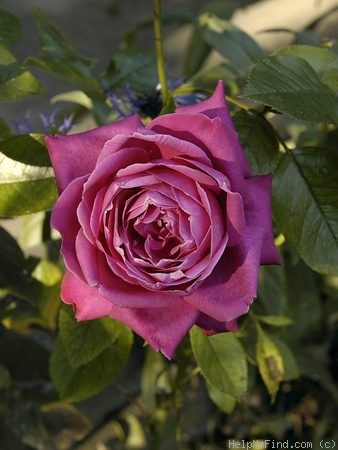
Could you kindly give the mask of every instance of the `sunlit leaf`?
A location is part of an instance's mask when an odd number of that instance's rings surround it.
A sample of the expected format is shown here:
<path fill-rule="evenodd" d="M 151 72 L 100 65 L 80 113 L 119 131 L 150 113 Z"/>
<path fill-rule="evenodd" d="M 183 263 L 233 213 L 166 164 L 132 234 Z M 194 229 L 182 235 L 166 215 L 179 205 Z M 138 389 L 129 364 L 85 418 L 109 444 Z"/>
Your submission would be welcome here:
<path fill-rule="evenodd" d="M 272 401 L 274 401 L 279 388 L 280 383 L 283 379 L 285 369 L 283 359 L 279 350 L 271 338 L 259 327 L 257 327 L 258 333 L 256 347 L 256 358 L 259 371 L 266 387 L 271 397 Z"/>
<path fill-rule="evenodd" d="M 295 357 L 292 352 L 289 346 L 281 339 L 273 335 L 269 335 L 269 337 L 277 348 L 279 353 L 282 357 L 284 368 L 283 381 L 290 381 L 299 378 L 299 371 L 297 363 Z"/>
<path fill-rule="evenodd" d="M 84 92 L 80 90 L 76 90 L 78 91 L 71 91 L 62 93 L 55 96 L 50 99 L 51 104 L 54 104 L 58 102 L 71 102 L 82 106 L 89 110 L 93 109 L 93 103 L 91 99 Z"/>
<path fill-rule="evenodd" d="M 203 375 L 209 383 L 222 392 L 233 396 L 237 398 L 244 394 L 247 388 L 247 364 L 244 350 L 238 338 L 232 333 L 223 333 L 208 337 L 198 327 L 193 327 L 190 333 L 191 342 L 194 355 Z"/>
<path fill-rule="evenodd" d="M 287 317 L 283 316 L 276 316 L 270 315 L 272 316 L 256 316 L 260 321 L 266 324 L 279 327 L 284 327 L 293 324 L 293 320 Z"/>
<path fill-rule="evenodd" d="M 285 47 L 274 52 L 274 55 L 291 55 L 300 57 L 309 63 L 321 80 L 329 86 L 333 90 L 338 90 L 338 55 L 326 48 L 315 47 L 308 45 L 292 45 L 294 46 Z"/>
<path fill-rule="evenodd" d="M 55 202 L 57 197 L 57 193 L 53 170 L 45 165 L 50 164 L 46 150 L 39 140 L 33 136 L 16 136 L 0 143 L 0 215 L 7 216 L 15 216 L 34 213 L 40 211 L 51 209 Z"/>
<path fill-rule="evenodd" d="M 289 55 L 271 56 L 255 64 L 249 75 L 248 82 L 243 96 L 251 99 L 260 101 L 278 111 L 303 120 L 313 122 L 323 121 L 326 122 L 337 122 L 338 118 L 338 98 L 335 93 L 325 84 L 321 80 L 310 64 L 304 59 L 297 56 Z"/>
<path fill-rule="evenodd" d="M 0 101 L 7 102 L 17 100 L 40 93 L 42 90 L 40 83 L 31 73 L 20 65 L 15 58 L 5 47 L 0 44 Z"/>
<path fill-rule="evenodd" d="M 230 414 L 234 409 L 236 405 L 236 398 L 228 394 L 226 394 L 217 389 L 212 385 L 208 383 L 207 384 L 207 388 L 209 395 L 211 399 L 216 405 L 220 410 L 227 414 Z"/>

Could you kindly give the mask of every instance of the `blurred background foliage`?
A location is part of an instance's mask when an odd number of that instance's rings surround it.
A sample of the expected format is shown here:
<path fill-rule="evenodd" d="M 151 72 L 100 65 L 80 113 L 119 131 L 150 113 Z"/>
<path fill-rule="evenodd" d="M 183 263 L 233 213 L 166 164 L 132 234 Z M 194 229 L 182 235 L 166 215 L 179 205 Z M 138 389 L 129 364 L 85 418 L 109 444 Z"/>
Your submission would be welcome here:
<path fill-rule="evenodd" d="M 50 211 L 57 197 L 53 173 L 43 141 L 44 134 L 82 130 L 139 112 L 146 121 L 160 113 L 162 106 L 152 42 L 152 16 L 150 2 L 74 2 L 41 2 L 41 11 L 31 9 L 40 2 L 2 2 L 0 15 L 0 217 L 0 450 L 36 450 L 183 449 L 209 450 L 227 448 L 228 439 L 310 441 L 316 449 L 321 439 L 338 441 L 337 418 L 338 328 L 338 170 L 337 125 L 338 47 L 330 27 L 330 18 L 337 20 L 337 2 L 302 0 L 304 14 L 296 25 L 288 29 L 289 15 L 283 2 L 225 1 L 192 1 L 164 4 L 163 23 L 167 38 L 168 72 L 173 102 L 178 105 L 199 101 L 212 92 L 218 79 L 225 82 L 236 128 L 255 175 L 274 172 L 273 209 L 276 240 L 284 265 L 261 268 L 259 294 L 249 314 L 239 321 L 239 331 L 208 337 L 194 327 L 171 361 L 154 352 L 122 325 L 107 319 L 77 324 L 69 307 L 61 306 L 59 295 L 63 266 L 59 255 L 60 239 L 49 227 Z M 285 13 L 284 26 L 275 24 L 275 16 L 268 16 L 263 24 L 251 25 L 255 12 L 274 3 L 276 16 Z M 245 22 L 239 8 L 252 5 L 242 13 L 250 19 Z M 85 6 L 92 16 L 89 22 Z M 250 27 L 244 32 L 237 26 Z M 115 41 L 111 30 L 116 27 Z"/>

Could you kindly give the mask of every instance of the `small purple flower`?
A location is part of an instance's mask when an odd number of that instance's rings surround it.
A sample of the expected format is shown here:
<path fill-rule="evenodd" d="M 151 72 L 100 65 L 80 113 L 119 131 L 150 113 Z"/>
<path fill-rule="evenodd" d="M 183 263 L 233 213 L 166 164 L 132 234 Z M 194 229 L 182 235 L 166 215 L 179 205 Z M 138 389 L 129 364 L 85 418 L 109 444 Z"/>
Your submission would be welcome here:
<path fill-rule="evenodd" d="M 161 96 L 161 86 L 159 83 L 151 94 L 140 94 L 132 91 L 128 84 L 127 84 L 119 94 L 113 91 L 107 91 L 107 98 L 112 108 L 117 114 L 118 118 L 125 118 L 138 113 L 144 116 L 148 116 L 152 118 L 156 117 L 160 112 L 163 106 Z M 173 99 L 176 106 L 186 106 L 198 103 L 206 98 L 206 96 L 199 92 L 191 92 L 191 93 L 176 95 Z M 174 82 L 169 82 L 169 88 L 173 91 L 184 83 L 181 79 Z"/>
<path fill-rule="evenodd" d="M 20 120 L 16 120 L 13 122 L 15 131 L 15 134 L 19 135 L 22 134 L 28 134 L 33 132 L 33 129 L 29 119 L 30 113 L 30 111 L 27 111 L 25 115 L 24 119 Z"/>
<path fill-rule="evenodd" d="M 73 114 L 66 116 L 62 117 L 62 122 L 57 118 L 58 110 L 54 109 L 50 114 L 40 113 L 39 118 L 43 128 L 43 133 L 48 134 L 52 134 L 56 133 L 67 134 L 73 126 Z M 30 119 L 30 112 L 28 111 L 25 115 L 24 119 L 20 120 L 15 120 L 14 123 L 15 134 L 19 135 L 22 134 L 27 134 L 37 132 L 37 131 L 33 126 Z"/>

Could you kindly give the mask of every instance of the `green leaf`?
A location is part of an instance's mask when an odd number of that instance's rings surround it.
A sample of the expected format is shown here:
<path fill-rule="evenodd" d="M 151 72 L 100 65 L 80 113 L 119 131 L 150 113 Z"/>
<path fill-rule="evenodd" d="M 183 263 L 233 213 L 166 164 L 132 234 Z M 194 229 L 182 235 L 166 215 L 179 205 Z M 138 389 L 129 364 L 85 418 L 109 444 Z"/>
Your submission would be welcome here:
<path fill-rule="evenodd" d="M 4 365 L 0 364 L 0 392 L 2 391 L 6 391 L 10 388 L 11 384 L 11 376 L 9 371 Z"/>
<path fill-rule="evenodd" d="M 228 21 L 222 19 L 210 13 L 207 13 L 200 16 L 199 21 L 204 38 L 209 45 L 219 51 L 229 62 L 235 69 L 239 77 L 245 78 L 252 65 L 258 60 L 263 58 L 264 54 L 260 47 L 245 33 L 234 26 Z"/>
<path fill-rule="evenodd" d="M 232 333 L 223 333 L 208 337 L 198 327 L 193 327 L 190 333 L 191 342 L 194 355 L 203 375 L 210 384 L 223 393 L 239 398 L 246 392 L 247 386 L 247 364 L 244 350 L 238 338 Z"/>
<path fill-rule="evenodd" d="M 132 343 L 132 334 L 130 330 L 121 326 L 121 331 L 116 341 L 107 347 L 93 359 L 87 363 L 75 368 L 70 364 L 66 346 L 61 338 L 57 338 L 50 362 L 50 372 L 53 383 L 62 398 L 68 401 L 78 401 L 83 400 L 97 393 L 109 384 L 124 367 L 128 359 Z"/>
<path fill-rule="evenodd" d="M 259 371 L 266 387 L 271 397 L 272 402 L 274 401 L 279 388 L 280 383 L 283 379 L 284 373 L 284 364 L 283 359 L 278 348 L 270 337 L 258 326 L 257 328 L 258 334 L 256 346 L 256 358 Z"/>
<path fill-rule="evenodd" d="M 6 141 L 0 143 L 0 215 L 7 216 L 16 216 L 23 215 L 45 210 L 52 209 L 57 197 L 57 192 L 52 168 L 40 164 L 50 164 L 45 149 L 41 143 L 41 136 L 19 136 L 13 137 Z"/>
<path fill-rule="evenodd" d="M 323 387 L 332 397 L 338 405 L 338 390 L 337 385 L 330 372 L 326 366 L 326 360 L 325 362 L 326 353 L 324 349 L 320 349 L 319 356 L 317 353 L 319 352 L 314 353 L 312 348 L 306 348 L 301 350 L 296 356 L 297 361 L 299 368 L 300 374 L 304 377 L 314 380 L 316 383 L 320 383 Z"/>
<path fill-rule="evenodd" d="M 255 306 L 263 306 L 265 313 L 269 315 L 283 315 L 286 311 L 286 283 L 284 267 L 268 266 L 264 266 L 260 268 L 259 279 L 259 302 L 255 302 Z"/>
<path fill-rule="evenodd" d="M 60 281 L 62 277 L 62 273 L 58 266 L 57 266 L 50 261 L 41 259 L 34 269 L 31 275 L 37 280 L 41 283 L 46 286 L 52 286 L 56 284 Z"/>
<path fill-rule="evenodd" d="M 255 317 L 260 321 L 264 323 L 272 326 L 283 327 L 288 326 L 294 323 L 293 320 L 287 317 L 283 316 L 276 316 L 272 315 L 268 316 L 264 316 L 256 315 Z"/>
<path fill-rule="evenodd" d="M 207 384 L 207 388 L 209 395 L 211 399 L 216 405 L 220 410 L 227 414 L 230 414 L 234 409 L 236 405 L 236 398 L 228 394 L 226 394 L 217 389 L 212 385 L 208 383 Z"/>
<path fill-rule="evenodd" d="M 286 308 L 288 316 L 294 320 L 294 324 L 288 327 L 285 337 L 288 342 L 294 347 L 299 341 L 306 340 L 307 336 L 311 335 L 319 329 L 323 313 L 321 295 L 316 274 L 310 269 L 300 260 L 296 262 L 286 262 L 285 266 L 287 277 L 287 304 Z"/>
<path fill-rule="evenodd" d="M 0 246 L 1 250 L 0 255 L 0 287 L 9 287 L 21 293 L 29 292 L 29 279 L 26 260 L 22 251 L 15 240 L 4 228 L 0 227 Z"/>
<path fill-rule="evenodd" d="M 72 368 L 75 369 L 82 365 L 86 364 L 95 358 L 107 348 L 116 342 L 124 332 L 124 328 L 120 323 L 115 321 L 110 318 L 106 318 L 81 322 L 75 321 L 73 309 L 69 307 L 65 307 L 61 309 L 59 318 L 60 336 L 65 347 L 68 361 Z"/>
<path fill-rule="evenodd" d="M 248 82 L 243 96 L 251 99 L 260 101 L 276 110 L 289 115 L 306 121 L 315 122 L 321 121 L 335 123 L 338 119 L 338 99 L 334 91 L 321 81 L 319 77 L 309 63 L 303 59 L 299 57 L 291 55 L 283 56 L 272 56 L 257 63 L 252 69 L 249 75 Z"/>
<path fill-rule="evenodd" d="M 11 133 L 9 128 L 7 124 L 4 120 L 0 118 L 0 142 L 7 139 L 11 136 Z"/>
<path fill-rule="evenodd" d="M 0 101 L 6 102 L 9 101 L 17 100 L 40 93 L 42 90 L 40 83 L 33 75 L 19 64 L 16 59 L 5 47 L 0 44 Z"/>
<path fill-rule="evenodd" d="M 52 55 L 57 58 L 65 58 L 70 60 L 73 59 L 77 63 L 82 65 L 81 67 L 85 75 L 89 75 L 89 68 L 94 65 L 94 61 L 89 58 L 81 56 L 73 49 L 65 37 L 57 29 L 43 14 L 41 10 L 35 10 L 35 17 L 39 30 L 42 47 L 43 51 L 50 55 Z"/>
<path fill-rule="evenodd" d="M 154 89 L 158 82 L 155 55 L 151 52 L 133 49 L 128 49 L 116 53 L 113 57 L 107 70 L 104 74 L 102 79 L 108 89 L 114 90 L 129 87 L 133 90 L 139 93 L 148 94 L 153 93 Z"/>
<path fill-rule="evenodd" d="M 279 149 L 279 143 L 274 130 L 270 123 L 262 116 L 255 113 L 249 113 L 244 111 L 240 111 L 234 115 L 233 119 L 235 127 L 239 135 L 240 141 L 248 159 L 254 174 L 259 175 L 268 173 L 274 171 L 281 156 Z"/>
<path fill-rule="evenodd" d="M 13 136 L 2 142 L 0 142 L 0 152 L 7 157 L 19 162 L 29 165 L 41 167 L 47 167 L 51 166 L 49 155 L 46 147 L 44 143 L 44 135 L 40 134 L 30 134 L 28 135 L 21 135 Z"/>
<path fill-rule="evenodd" d="M 298 253 L 311 268 L 321 273 L 334 274 L 338 272 L 338 180 L 337 176 L 338 156 L 335 151 L 323 148 L 307 147 L 287 151 L 275 173 L 273 195 L 274 212 L 280 230 L 295 247 Z"/>
<path fill-rule="evenodd" d="M 93 109 L 93 103 L 90 97 L 87 96 L 84 92 L 80 90 L 75 90 L 77 91 L 71 91 L 62 93 L 55 96 L 50 99 L 50 104 L 54 104 L 58 102 L 71 102 L 80 105 L 89 110 Z"/>
<path fill-rule="evenodd" d="M 299 378 L 299 371 L 297 363 L 295 358 L 290 348 L 284 341 L 273 335 L 269 335 L 269 337 L 272 341 L 278 350 L 278 351 L 282 358 L 284 368 L 283 381 L 290 381 Z"/>
<path fill-rule="evenodd" d="M 333 90 L 338 90 L 338 55 L 326 48 L 322 48 L 305 45 L 292 45 L 294 46 L 285 47 L 273 53 L 277 56 L 282 55 L 291 55 L 299 57 L 308 62 L 322 81 L 328 85 Z"/>
<path fill-rule="evenodd" d="M 184 73 L 189 77 L 194 75 L 201 67 L 205 61 L 209 54 L 211 50 L 210 46 L 205 40 L 202 34 L 200 29 L 196 28 L 194 30 L 191 38 L 186 52 L 186 56 L 184 66 Z"/>
<path fill-rule="evenodd" d="M 9 12 L 4 10 L 0 10 L 0 44 L 8 48 L 10 47 L 18 41 L 21 35 L 21 28 L 19 19 L 16 16 Z"/>
<path fill-rule="evenodd" d="M 208 89 L 210 94 L 212 93 L 215 86 L 219 80 L 224 80 L 225 84 L 238 90 L 236 82 L 236 75 L 232 66 L 227 63 L 223 63 L 212 67 L 201 70 L 194 75 L 189 79 L 188 83 L 193 85 L 198 90 Z"/>
<path fill-rule="evenodd" d="M 48 72 L 58 76 L 65 80 L 66 82 L 73 83 L 78 87 L 80 86 L 89 90 L 99 91 L 100 89 L 95 79 L 92 74 L 92 68 L 94 64 L 93 60 L 79 55 L 70 45 L 66 38 L 62 35 L 52 23 L 45 18 L 41 11 L 37 10 L 35 14 L 37 25 L 38 25 L 43 54 L 39 57 L 28 58 L 27 63 L 35 66 Z"/>
<path fill-rule="evenodd" d="M 77 63 L 73 61 L 64 58 L 60 59 L 51 55 L 44 55 L 39 57 L 29 57 L 27 60 L 27 64 L 35 67 L 47 72 L 51 74 L 59 77 L 68 83 L 75 85 L 76 87 L 80 87 L 84 90 L 89 91 L 98 89 L 96 82 L 93 78 L 90 78 L 89 74 L 85 75 L 82 73 L 83 71 L 80 65 L 80 69 Z"/>

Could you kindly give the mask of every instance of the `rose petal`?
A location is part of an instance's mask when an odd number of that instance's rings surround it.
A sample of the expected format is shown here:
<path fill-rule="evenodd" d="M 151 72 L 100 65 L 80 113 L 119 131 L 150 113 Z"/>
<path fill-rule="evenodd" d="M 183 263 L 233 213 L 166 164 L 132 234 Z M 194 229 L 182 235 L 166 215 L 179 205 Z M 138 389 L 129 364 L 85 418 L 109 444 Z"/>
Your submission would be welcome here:
<path fill-rule="evenodd" d="M 151 291 L 140 286 L 135 280 L 131 279 L 130 283 L 126 282 L 120 277 L 114 274 L 107 264 L 105 266 L 100 260 L 100 279 L 101 285 L 99 288 L 99 293 L 105 298 L 117 306 L 121 307 L 140 308 L 153 308 L 155 309 L 165 307 L 169 304 L 172 297 L 170 294 L 164 292 Z M 115 266 L 113 270 L 117 271 L 117 266 Z"/>
<path fill-rule="evenodd" d="M 237 245 L 240 241 L 245 230 L 245 214 L 244 210 L 242 197 L 239 193 L 227 193 L 226 207 L 227 215 L 227 230 L 229 238 L 227 245 L 229 246 L 233 246 Z"/>
<path fill-rule="evenodd" d="M 134 115 L 126 119 L 90 130 L 86 132 L 69 135 L 46 136 L 45 140 L 55 173 L 58 187 L 61 193 L 71 181 L 77 178 L 92 172 L 95 167 L 97 159 L 101 152 L 106 141 L 110 139 L 117 134 L 123 133 L 128 135 L 144 125 L 138 116 Z"/>
<path fill-rule="evenodd" d="M 191 142 L 178 139 L 170 135 L 160 134 L 153 132 L 149 129 L 145 128 L 142 133 L 139 131 L 134 133 L 133 136 L 134 137 L 147 142 L 147 143 L 151 142 L 157 145 L 161 153 L 162 158 L 171 160 L 171 159 L 184 156 L 193 161 L 195 160 L 205 164 L 211 167 L 211 162 L 203 150 Z"/>
<path fill-rule="evenodd" d="M 112 304 L 101 296 L 96 288 L 92 288 L 72 275 L 71 273 L 67 272 L 62 283 L 62 299 L 66 304 L 71 304 L 75 307 L 77 320 L 87 320 L 109 316 L 124 323 L 149 342 L 152 348 L 157 351 L 161 351 L 167 358 L 171 358 L 178 345 L 198 318 L 199 312 L 195 309 L 180 299 L 172 298 L 166 307 L 160 311 L 155 308 L 140 309 L 130 308 L 121 308 Z"/>
<path fill-rule="evenodd" d="M 227 103 L 225 97 L 224 86 L 224 82 L 220 79 L 212 96 L 205 100 L 195 104 L 176 108 L 175 114 L 203 114 L 211 118 L 218 117 L 229 126 L 233 127 Z"/>
<path fill-rule="evenodd" d="M 237 322 L 238 321 L 234 320 L 227 322 L 223 322 L 216 320 L 205 314 L 201 313 L 196 323 L 199 327 L 203 328 L 207 335 L 212 335 L 221 332 L 227 331 L 231 331 L 232 332 L 237 331 Z"/>
<path fill-rule="evenodd" d="M 81 228 L 76 238 L 76 242 L 75 244 L 77 257 L 82 270 L 83 275 L 87 282 L 91 286 L 96 286 L 99 282 L 98 261 L 98 251 L 87 239 L 84 234 Z"/>
<path fill-rule="evenodd" d="M 250 226 L 257 226 L 264 229 L 263 241 L 261 259 L 261 264 L 281 264 L 280 258 L 274 243 L 274 238 L 272 230 L 271 209 L 271 187 L 272 175 L 270 174 L 263 176 L 256 176 L 246 180 L 248 187 L 245 207 L 247 222 Z"/>
<path fill-rule="evenodd" d="M 245 154 L 239 143 L 238 137 L 235 131 L 229 127 L 218 117 L 211 119 L 202 114 L 167 114 L 159 117 L 153 120 L 148 126 L 158 134 L 171 135 L 179 139 L 190 142 L 204 150 L 208 157 L 212 160 L 213 168 L 220 171 L 230 180 L 231 186 L 231 190 L 242 193 L 244 188 L 243 184 L 244 176 L 250 176 L 251 172 L 246 160 Z"/>
<path fill-rule="evenodd" d="M 199 288 L 190 296 L 184 298 L 193 306 L 211 317 L 219 321 L 230 321 L 244 314 L 248 311 L 250 305 L 257 294 L 258 276 L 264 230 L 258 227 L 247 227 L 240 244 L 234 247 L 227 248 L 211 274 Z"/>
<path fill-rule="evenodd" d="M 51 221 L 52 227 L 59 231 L 62 237 L 61 253 L 63 254 L 65 263 L 67 269 L 75 273 L 78 277 L 83 278 L 82 270 L 76 255 L 75 244 L 76 238 L 80 228 L 80 225 L 77 216 L 77 207 L 81 200 L 83 190 L 83 186 L 88 177 L 87 175 L 72 181 L 63 192 L 57 201 L 52 212 Z"/>
<path fill-rule="evenodd" d="M 251 170 L 245 155 L 239 144 L 237 133 L 233 125 L 226 100 L 224 89 L 224 84 L 222 80 L 220 80 L 212 96 L 205 100 L 196 104 L 182 107 L 176 109 L 176 114 L 203 114 L 212 119 L 217 117 L 223 121 L 228 130 L 229 138 L 236 142 L 236 151 L 245 176 L 249 176 L 251 174 Z"/>

